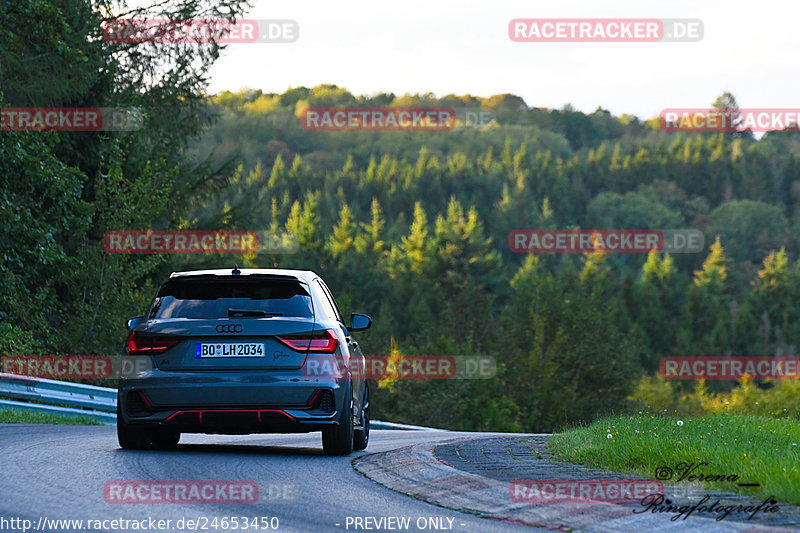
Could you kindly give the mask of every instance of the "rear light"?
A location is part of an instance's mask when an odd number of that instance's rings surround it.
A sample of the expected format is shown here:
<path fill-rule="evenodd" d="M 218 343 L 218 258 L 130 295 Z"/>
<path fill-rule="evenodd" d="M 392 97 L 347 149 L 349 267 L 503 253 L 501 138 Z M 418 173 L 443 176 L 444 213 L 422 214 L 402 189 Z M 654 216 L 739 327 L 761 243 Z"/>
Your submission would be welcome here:
<path fill-rule="evenodd" d="M 179 343 L 181 339 L 173 337 L 151 336 L 142 336 L 136 332 L 132 332 L 127 341 L 126 348 L 128 354 L 145 355 L 149 355 L 160 354 Z"/>
<path fill-rule="evenodd" d="M 301 352 L 308 351 L 320 353 L 333 353 L 338 345 L 338 340 L 333 331 L 328 329 L 312 335 L 286 335 L 276 336 L 277 339 L 292 349 Z"/>

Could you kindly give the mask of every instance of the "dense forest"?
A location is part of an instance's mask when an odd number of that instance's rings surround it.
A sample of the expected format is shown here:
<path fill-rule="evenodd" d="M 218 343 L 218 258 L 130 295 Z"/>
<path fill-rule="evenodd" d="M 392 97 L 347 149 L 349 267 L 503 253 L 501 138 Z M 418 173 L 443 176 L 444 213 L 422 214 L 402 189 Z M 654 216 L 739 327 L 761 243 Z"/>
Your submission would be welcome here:
<path fill-rule="evenodd" d="M 218 45 L 171 45 L 156 52 L 152 44 L 122 45 L 84 38 L 99 32 L 102 15 L 79 2 L 56 9 L 48 2 L 26 0 L 5 10 L 0 25 L 0 106 L 135 106 L 145 110 L 146 127 L 134 132 L 0 132 L 0 354 L 117 354 L 124 340 L 123 319 L 142 313 L 162 279 L 174 270 L 233 266 L 313 269 L 327 281 L 345 314 L 363 312 L 373 316 L 375 326 L 358 337 L 366 354 L 492 355 L 499 369 L 492 380 L 385 381 L 375 385 L 374 418 L 460 429 L 544 431 L 625 409 L 664 408 L 701 412 L 722 398 L 763 397 L 761 410 L 800 415 L 797 383 L 678 385 L 653 379 L 663 356 L 738 355 L 796 355 L 800 337 L 800 268 L 797 262 L 800 216 L 800 133 L 770 132 L 757 139 L 749 133 L 664 133 L 657 118 L 617 117 L 602 108 L 588 114 L 573 109 L 545 110 L 512 94 L 490 96 L 414 94 L 355 95 L 336 85 L 291 88 L 278 95 L 249 89 L 207 96 L 206 68 L 218 57 Z M 271 229 L 296 233 L 300 247 L 295 254 L 234 256 L 137 256 L 105 254 L 101 243 L 107 230 L 144 229 Z M 698 254 L 515 254 L 508 249 L 508 232 L 528 228 L 701 229 L 706 247 Z M 303 130 L 299 118 L 307 107 L 437 106 L 489 112 L 492 121 L 436 132 L 324 132 Z M 38 85 L 26 65 L 36 54 L 44 54 L 46 67 L 71 73 L 63 85 Z M 240 8 L 240 2 L 197 3 L 198 17 Z M 735 109 L 734 96 L 726 92 L 710 105 Z"/>

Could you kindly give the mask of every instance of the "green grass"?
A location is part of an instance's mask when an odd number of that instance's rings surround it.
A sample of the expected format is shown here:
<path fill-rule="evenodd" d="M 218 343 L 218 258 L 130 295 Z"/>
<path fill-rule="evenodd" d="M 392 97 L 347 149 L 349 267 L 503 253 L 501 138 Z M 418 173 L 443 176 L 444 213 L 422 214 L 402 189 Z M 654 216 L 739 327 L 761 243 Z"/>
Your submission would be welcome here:
<path fill-rule="evenodd" d="M 67 416 L 15 410 L 11 409 L 0 410 L 0 423 L 40 424 L 80 425 L 103 425 L 99 420 L 86 416 Z"/>
<path fill-rule="evenodd" d="M 588 426 L 576 428 L 552 437 L 548 445 L 556 459 L 589 466 L 605 468 L 655 479 L 655 469 L 661 466 L 669 466 L 676 472 L 680 463 L 709 463 L 691 472 L 695 474 L 735 474 L 739 476 L 735 482 L 680 482 L 693 485 L 720 489 L 760 498 L 772 496 L 777 500 L 800 505 L 800 422 L 792 419 L 779 419 L 750 415 L 716 414 L 698 417 L 676 418 L 646 415 L 603 418 Z M 752 488 L 738 487 L 736 483 L 760 483 L 760 487 Z M 673 482 L 680 476 L 676 473 L 673 477 Z"/>

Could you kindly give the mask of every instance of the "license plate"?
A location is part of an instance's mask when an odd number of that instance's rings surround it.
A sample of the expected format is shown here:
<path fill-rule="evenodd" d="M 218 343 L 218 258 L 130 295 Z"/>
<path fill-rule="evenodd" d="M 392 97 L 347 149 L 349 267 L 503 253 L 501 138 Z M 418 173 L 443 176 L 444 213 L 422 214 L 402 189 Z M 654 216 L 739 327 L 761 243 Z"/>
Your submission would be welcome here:
<path fill-rule="evenodd" d="M 264 343 L 196 343 L 195 348 L 195 357 L 264 357 Z"/>

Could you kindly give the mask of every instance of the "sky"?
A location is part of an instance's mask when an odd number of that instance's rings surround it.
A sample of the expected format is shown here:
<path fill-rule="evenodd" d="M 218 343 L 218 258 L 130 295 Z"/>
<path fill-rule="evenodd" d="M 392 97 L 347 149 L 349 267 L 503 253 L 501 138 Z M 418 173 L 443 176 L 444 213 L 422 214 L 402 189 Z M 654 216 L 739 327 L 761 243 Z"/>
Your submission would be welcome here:
<path fill-rule="evenodd" d="M 800 4 L 791 0 L 727 1 L 629 1 L 625 0 L 552 2 L 495 0 L 480 2 L 442 0 L 364 1 L 255 0 L 245 19 L 293 19 L 299 23 L 299 39 L 292 43 L 253 43 L 231 44 L 213 68 L 209 90 L 213 93 L 247 87 L 280 93 L 291 87 L 334 83 L 356 94 L 433 92 L 439 97 L 450 93 L 483 96 L 508 92 L 522 97 L 530 107 L 560 108 L 567 104 L 587 113 L 601 107 L 617 115 L 626 113 L 649 119 L 665 108 L 709 107 L 724 90 L 734 93 L 741 108 L 800 108 L 798 93 L 800 86 Z M 704 36 L 699 42 L 615 43 L 514 43 L 508 36 L 508 21 L 517 18 L 682 18 L 703 20 Z"/>

